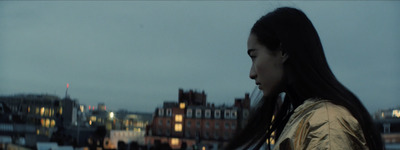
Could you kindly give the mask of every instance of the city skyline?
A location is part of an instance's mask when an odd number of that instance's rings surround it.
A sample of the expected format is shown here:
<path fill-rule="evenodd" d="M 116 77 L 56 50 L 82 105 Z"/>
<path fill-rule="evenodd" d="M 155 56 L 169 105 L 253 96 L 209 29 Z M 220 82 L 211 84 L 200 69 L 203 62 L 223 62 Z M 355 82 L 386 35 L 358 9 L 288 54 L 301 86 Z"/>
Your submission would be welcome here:
<path fill-rule="evenodd" d="M 165 101 L 175 101 L 178 97 L 178 89 L 205 91 L 208 101 L 217 105 L 225 103 L 230 104 L 233 99 L 253 91 L 255 84 L 248 76 L 251 62 L 246 53 L 246 42 L 251 27 L 258 18 L 278 7 L 287 6 L 299 8 L 307 14 L 319 33 L 329 65 L 336 76 L 342 83 L 359 97 L 371 114 L 380 109 L 399 106 L 396 93 L 400 90 L 400 58 L 400 42 L 400 32 L 398 28 L 400 24 L 400 2 L 385 1 L 381 2 L 264 2 L 260 1 L 242 2 L 201 2 L 181 1 L 163 2 L 119 1 L 115 2 L 103 1 L 88 1 L 84 2 L 70 1 L 51 2 L 47 1 L 0 1 L 0 95 L 11 95 L 24 93 L 57 95 L 62 98 L 65 94 L 66 84 L 70 84 L 68 92 L 71 97 L 86 105 L 104 103 L 112 110 L 124 109 L 142 112 L 151 112 Z"/>

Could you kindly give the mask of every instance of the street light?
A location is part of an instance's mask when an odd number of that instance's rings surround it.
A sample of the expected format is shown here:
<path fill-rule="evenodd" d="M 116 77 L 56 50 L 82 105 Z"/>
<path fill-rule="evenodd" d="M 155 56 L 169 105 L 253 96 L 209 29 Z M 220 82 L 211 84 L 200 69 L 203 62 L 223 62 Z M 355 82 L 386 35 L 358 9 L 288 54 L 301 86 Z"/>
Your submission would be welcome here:
<path fill-rule="evenodd" d="M 109 116 L 112 120 L 114 116 L 114 113 L 112 112 L 110 112 Z"/>

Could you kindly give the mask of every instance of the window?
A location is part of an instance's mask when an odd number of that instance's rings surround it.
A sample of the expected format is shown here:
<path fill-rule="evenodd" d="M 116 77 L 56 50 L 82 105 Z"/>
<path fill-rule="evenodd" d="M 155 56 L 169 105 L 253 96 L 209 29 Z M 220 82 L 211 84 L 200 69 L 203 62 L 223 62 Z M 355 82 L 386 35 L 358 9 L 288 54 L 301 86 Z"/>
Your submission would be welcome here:
<path fill-rule="evenodd" d="M 204 138 L 207 139 L 208 139 L 209 135 L 209 133 L 208 132 L 204 132 Z"/>
<path fill-rule="evenodd" d="M 171 109 L 167 109 L 166 112 L 166 116 L 172 116 L 172 110 Z"/>
<path fill-rule="evenodd" d="M 196 117 L 197 118 L 201 118 L 201 109 L 196 109 L 196 115 L 195 113 Z"/>
<path fill-rule="evenodd" d="M 226 132 L 224 134 L 224 139 L 228 139 L 229 138 L 229 134 L 230 133 Z"/>
<path fill-rule="evenodd" d="M 246 119 L 247 119 L 249 115 L 249 111 L 246 109 L 244 110 L 243 111 L 243 118 Z"/>
<path fill-rule="evenodd" d="M 162 109 L 158 109 L 158 114 L 159 116 L 163 116 L 164 114 L 164 110 Z"/>
<path fill-rule="evenodd" d="M 180 115 L 175 115 L 175 122 L 182 122 L 183 119 L 181 118 L 183 118 L 182 115 L 178 114 Z"/>
<path fill-rule="evenodd" d="M 160 120 L 159 118 L 158 123 L 161 127 L 162 125 L 163 124 L 161 119 Z"/>
<path fill-rule="evenodd" d="M 186 131 L 185 135 L 186 137 L 190 137 L 190 131 Z"/>
<path fill-rule="evenodd" d="M 43 116 L 44 114 L 44 107 L 41 107 L 40 111 L 40 115 Z"/>
<path fill-rule="evenodd" d="M 235 129 L 236 128 L 236 124 L 234 123 L 232 123 L 231 126 L 232 129 Z"/>
<path fill-rule="evenodd" d="M 219 129 L 219 122 L 215 122 L 215 128 L 218 129 Z"/>
<path fill-rule="evenodd" d="M 209 110 L 205 110 L 205 118 L 210 118 L 211 116 L 211 110 L 207 109 Z"/>
<path fill-rule="evenodd" d="M 199 128 L 200 128 L 200 121 L 196 121 L 196 127 Z"/>
<path fill-rule="evenodd" d="M 214 113 L 214 118 L 220 118 L 220 112 L 221 114 L 220 110 L 215 110 Z"/>
<path fill-rule="evenodd" d="M 179 145 L 179 139 L 177 138 L 172 138 L 171 141 L 171 145 L 175 146 L 178 145 Z"/>
<path fill-rule="evenodd" d="M 169 126 L 170 126 L 170 120 L 169 119 L 165 122 L 167 122 L 166 125 Z"/>
<path fill-rule="evenodd" d="M 186 116 L 188 117 L 192 117 L 192 109 L 187 109 Z"/>
<path fill-rule="evenodd" d="M 185 103 L 180 103 L 179 105 L 180 109 L 185 109 Z"/>
<path fill-rule="evenodd" d="M 55 125 L 55 120 L 53 118 L 51 121 L 51 127 L 54 127 Z"/>
<path fill-rule="evenodd" d="M 209 128 L 210 124 L 209 125 L 209 121 L 206 121 L 205 126 L 207 128 Z"/>
<path fill-rule="evenodd" d="M 159 127 L 157 130 L 157 134 L 160 135 L 162 134 L 162 131 Z"/>
<path fill-rule="evenodd" d="M 224 114 L 225 119 L 229 119 L 230 117 L 230 111 L 229 110 L 225 110 L 225 116 Z"/>
<path fill-rule="evenodd" d="M 237 117 L 237 111 L 236 110 L 232 110 L 231 113 L 231 117 L 232 119 L 236 119 Z"/>
<path fill-rule="evenodd" d="M 214 132 L 214 138 L 217 139 L 219 138 L 219 132 Z"/>
<path fill-rule="evenodd" d="M 228 129 L 230 125 L 229 124 L 228 122 L 225 122 L 225 129 Z"/>
<path fill-rule="evenodd" d="M 189 127 L 191 126 L 191 121 L 187 121 L 186 123 L 188 128 Z"/>
<path fill-rule="evenodd" d="M 175 125 L 175 132 L 182 132 L 182 124 L 178 123 L 176 124 Z"/>

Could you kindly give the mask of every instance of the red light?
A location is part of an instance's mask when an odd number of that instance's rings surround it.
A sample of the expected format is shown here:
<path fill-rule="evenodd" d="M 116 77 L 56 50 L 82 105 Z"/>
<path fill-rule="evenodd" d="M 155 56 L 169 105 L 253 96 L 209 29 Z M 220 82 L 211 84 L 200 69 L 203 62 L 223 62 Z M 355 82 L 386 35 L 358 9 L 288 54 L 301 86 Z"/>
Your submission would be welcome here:
<path fill-rule="evenodd" d="M 69 83 L 67 83 L 67 88 L 69 88 Z"/>
<path fill-rule="evenodd" d="M 106 106 L 104 106 L 105 111 L 106 110 Z"/>
<path fill-rule="evenodd" d="M 90 111 L 91 108 L 90 104 L 88 108 L 89 108 Z"/>

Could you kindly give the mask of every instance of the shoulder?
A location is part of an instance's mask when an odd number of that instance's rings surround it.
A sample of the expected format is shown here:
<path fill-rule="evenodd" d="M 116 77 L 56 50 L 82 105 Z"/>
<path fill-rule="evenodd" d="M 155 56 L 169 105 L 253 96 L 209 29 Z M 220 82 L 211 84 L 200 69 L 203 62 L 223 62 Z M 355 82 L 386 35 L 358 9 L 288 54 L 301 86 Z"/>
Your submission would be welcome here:
<path fill-rule="evenodd" d="M 314 99 L 308 99 L 303 104 L 296 108 L 293 114 L 290 118 L 277 142 L 276 150 L 286 146 L 291 144 L 294 149 L 367 149 L 363 133 L 361 127 L 358 122 L 350 112 L 348 109 L 340 105 L 336 105 L 328 100 Z"/>
<path fill-rule="evenodd" d="M 295 147 L 299 146 L 302 149 L 350 149 L 352 148 L 357 149 L 366 149 L 366 144 L 362 130 L 356 118 L 352 115 L 348 109 L 343 106 L 334 104 L 328 100 L 323 100 L 311 99 L 306 101 L 295 110 L 291 118 L 293 131 L 294 131 L 293 138 Z"/>

